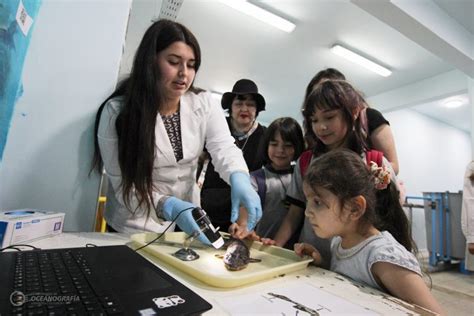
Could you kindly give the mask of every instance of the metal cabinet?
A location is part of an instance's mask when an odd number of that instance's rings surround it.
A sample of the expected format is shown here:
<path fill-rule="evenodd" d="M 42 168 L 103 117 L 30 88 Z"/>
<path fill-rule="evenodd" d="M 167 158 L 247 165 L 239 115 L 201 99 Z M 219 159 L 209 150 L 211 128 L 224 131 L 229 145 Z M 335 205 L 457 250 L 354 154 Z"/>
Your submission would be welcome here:
<path fill-rule="evenodd" d="M 447 192 L 423 192 L 423 196 L 425 213 L 427 244 L 430 255 L 429 262 L 431 266 L 436 266 L 439 261 L 463 260 L 465 256 L 465 250 L 466 240 L 461 229 L 461 219 L 462 191 L 457 193 Z"/>

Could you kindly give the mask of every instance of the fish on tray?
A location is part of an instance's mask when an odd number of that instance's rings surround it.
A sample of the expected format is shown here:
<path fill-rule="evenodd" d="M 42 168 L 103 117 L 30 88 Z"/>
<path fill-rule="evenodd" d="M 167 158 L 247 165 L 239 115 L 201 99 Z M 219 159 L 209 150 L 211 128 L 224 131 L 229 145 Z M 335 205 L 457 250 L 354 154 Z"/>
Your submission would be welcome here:
<path fill-rule="evenodd" d="M 231 271 L 238 271 L 246 268 L 249 263 L 257 262 L 261 262 L 261 259 L 250 258 L 250 253 L 249 248 L 243 241 L 238 239 L 231 238 L 226 241 L 225 245 L 228 246 L 224 255 L 220 255 L 216 254 L 216 257 L 224 259 L 223 260 L 226 268 Z"/>

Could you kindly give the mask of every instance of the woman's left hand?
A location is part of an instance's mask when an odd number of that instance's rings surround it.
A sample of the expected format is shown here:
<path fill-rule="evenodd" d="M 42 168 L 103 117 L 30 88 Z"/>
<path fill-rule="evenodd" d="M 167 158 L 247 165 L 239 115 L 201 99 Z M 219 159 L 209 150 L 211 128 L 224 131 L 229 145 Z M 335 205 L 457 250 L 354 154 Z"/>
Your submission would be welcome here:
<path fill-rule="evenodd" d="M 249 174 L 242 172 L 235 172 L 230 175 L 231 191 L 231 200 L 232 204 L 231 215 L 231 222 L 236 222 L 239 216 L 239 206 L 244 206 L 248 214 L 248 222 L 247 227 L 248 231 L 252 231 L 262 216 L 261 202 L 257 192 L 253 188 L 250 182 L 250 178 Z"/>

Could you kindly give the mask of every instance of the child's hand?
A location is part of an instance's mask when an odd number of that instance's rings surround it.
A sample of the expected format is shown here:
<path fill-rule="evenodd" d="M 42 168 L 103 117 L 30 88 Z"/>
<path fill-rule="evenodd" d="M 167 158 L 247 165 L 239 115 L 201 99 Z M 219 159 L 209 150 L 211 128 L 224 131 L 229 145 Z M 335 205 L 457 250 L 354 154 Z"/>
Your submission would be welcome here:
<path fill-rule="evenodd" d="M 319 252 L 316 248 L 309 244 L 303 243 L 295 243 L 294 246 L 294 250 L 297 255 L 301 257 L 305 255 L 311 256 L 313 258 L 313 262 L 317 265 L 321 265 L 322 262 L 322 258 Z"/>
<path fill-rule="evenodd" d="M 272 239 L 268 238 L 262 238 L 259 240 L 263 243 L 261 244 L 268 245 L 276 245 L 276 241 Z"/>
<path fill-rule="evenodd" d="M 231 235 L 234 238 L 238 238 L 239 235 L 242 234 L 243 230 L 243 227 L 236 223 L 232 223 L 229 227 L 228 231 Z"/>
<path fill-rule="evenodd" d="M 250 231 L 247 230 L 247 226 L 248 225 L 244 224 L 232 223 L 229 228 L 229 232 L 233 238 L 240 239 L 244 239 L 246 238 L 252 240 L 259 240 L 260 238 L 256 234 L 254 230 Z"/>
<path fill-rule="evenodd" d="M 259 237 L 253 229 L 245 238 L 250 240 L 257 241 L 261 241 L 260 235 Z"/>

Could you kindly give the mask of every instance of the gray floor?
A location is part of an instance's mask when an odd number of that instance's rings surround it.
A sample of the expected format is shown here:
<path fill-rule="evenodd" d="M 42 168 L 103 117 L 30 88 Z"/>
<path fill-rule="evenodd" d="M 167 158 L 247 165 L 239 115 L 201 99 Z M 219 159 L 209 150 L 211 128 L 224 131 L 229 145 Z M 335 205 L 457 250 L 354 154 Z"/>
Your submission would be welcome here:
<path fill-rule="evenodd" d="M 431 272 L 430 274 L 432 281 L 432 291 L 433 295 L 443 307 L 448 315 L 474 315 L 474 273 L 469 275 L 459 272 L 459 264 L 454 264 L 445 267 L 437 272 Z"/>

